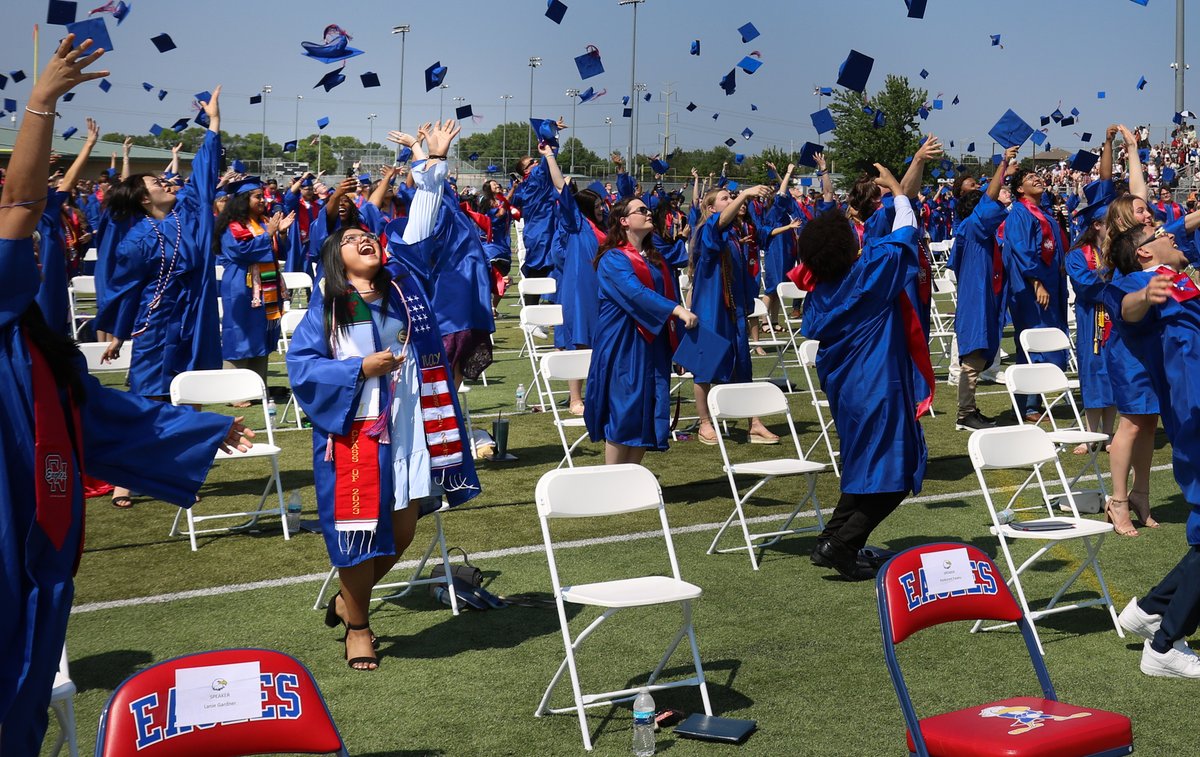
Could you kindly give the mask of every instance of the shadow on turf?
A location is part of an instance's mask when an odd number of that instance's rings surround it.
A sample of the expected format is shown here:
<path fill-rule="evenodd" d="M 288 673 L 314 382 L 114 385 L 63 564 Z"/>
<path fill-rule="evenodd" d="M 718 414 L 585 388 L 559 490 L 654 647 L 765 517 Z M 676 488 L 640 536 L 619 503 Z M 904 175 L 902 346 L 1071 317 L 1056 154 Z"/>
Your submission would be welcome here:
<path fill-rule="evenodd" d="M 77 687 L 79 693 L 94 690 L 111 691 L 135 672 L 154 662 L 154 656 L 147 650 L 115 650 L 72 660 L 70 666 L 71 676 Z"/>

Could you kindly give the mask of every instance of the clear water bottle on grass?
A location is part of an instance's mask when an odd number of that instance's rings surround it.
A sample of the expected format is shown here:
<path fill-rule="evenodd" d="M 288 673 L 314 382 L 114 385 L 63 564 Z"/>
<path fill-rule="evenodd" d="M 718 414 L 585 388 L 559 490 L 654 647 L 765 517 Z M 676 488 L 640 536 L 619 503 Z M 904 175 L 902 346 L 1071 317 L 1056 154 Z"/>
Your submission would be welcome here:
<path fill-rule="evenodd" d="M 274 429 L 277 413 L 277 406 L 275 400 L 272 398 L 268 400 L 266 410 L 269 424 Z"/>
<path fill-rule="evenodd" d="M 633 753 L 638 757 L 650 757 L 655 754 L 655 703 L 648 690 L 643 688 L 639 692 L 634 701 L 633 709 L 634 715 L 633 740 Z"/>
<path fill-rule="evenodd" d="M 526 408 L 526 390 L 523 383 L 517 386 L 515 398 L 515 404 L 516 412 L 521 413 L 525 412 Z"/>
<path fill-rule="evenodd" d="M 301 497 L 298 491 L 293 490 L 289 496 L 286 506 L 286 521 L 289 534 L 296 534 L 299 530 L 300 519 L 302 507 Z"/>

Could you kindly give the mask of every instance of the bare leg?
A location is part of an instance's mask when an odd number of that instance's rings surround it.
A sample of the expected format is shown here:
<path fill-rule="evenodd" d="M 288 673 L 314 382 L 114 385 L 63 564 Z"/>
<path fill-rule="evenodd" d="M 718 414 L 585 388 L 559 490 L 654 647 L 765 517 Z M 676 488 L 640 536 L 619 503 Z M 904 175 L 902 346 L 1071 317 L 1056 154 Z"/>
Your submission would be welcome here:
<path fill-rule="evenodd" d="M 716 434 L 707 405 L 707 396 L 711 387 L 711 383 L 694 383 L 694 394 L 699 422 L 698 434 L 703 443 L 716 444 Z"/>
<path fill-rule="evenodd" d="M 1137 420 L 1137 434 L 1133 447 L 1132 461 L 1133 475 L 1133 485 L 1129 495 L 1130 504 L 1141 521 L 1148 527 L 1153 528 L 1158 527 L 1158 523 L 1150 514 L 1150 472 L 1154 447 L 1154 438 L 1158 423 L 1158 416 L 1153 415 L 1135 416 Z"/>
<path fill-rule="evenodd" d="M 1112 476 L 1113 500 L 1128 500 L 1129 484 L 1129 476 L 1132 466 L 1133 450 L 1137 434 L 1137 426 L 1134 419 L 1141 416 L 1122 415 L 1119 423 L 1116 429 L 1110 449 L 1110 469 Z"/>
<path fill-rule="evenodd" d="M 570 412 L 574 415 L 582 415 L 584 410 L 584 381 L 580 379 L 568 381 L 570 399 L 569 404 Z"/>
<path fill-rule="evenodd" d="M 373 559 L 374 571 L 374 578 L 372 586 L 377 585 L 394 566 L 412 542 L 414 538 L 421 500 L 413 500 L 405 509 L 393 511 L 392 520 L 395 548 L 395 554 L 379 556 Z"/>
<path fill-rule="evenodd" d="M 375 568 L 373 560 L 369 560 L 347 568 L 339 568 L 339 579 L 343 604 L 343 617 L 347 624 L 346 649 L 346 659 L 366 658 L 370 661 L 361 661 L 352 666 L 358 670 L 372 670 L 378 667 L 368 623 L 368 614 L 370 594 L 374 582 Z M 353 626 L 360 630 L 348 630 Z"/>
<path fill-rule="evenodd" d="M 646 449 L 641 447 L 634 447 L 606 441 L 605 446 L 605 465 L 611 465 L 627 463 L 640 464 L 645 455 Z"/>

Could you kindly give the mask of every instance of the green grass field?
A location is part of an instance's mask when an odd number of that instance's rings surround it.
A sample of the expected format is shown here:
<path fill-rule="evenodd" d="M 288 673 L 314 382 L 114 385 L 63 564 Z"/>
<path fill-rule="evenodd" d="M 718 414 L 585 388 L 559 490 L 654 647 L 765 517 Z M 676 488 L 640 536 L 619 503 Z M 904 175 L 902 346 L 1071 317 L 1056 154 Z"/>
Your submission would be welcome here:
<path fill-rule="evenodd" d="M 352 755 L 505 755 L 582 753 L 574 716 L 532 717 L 535 707 L 563 652 L 554 609 L 519 607 L 454 616 L 424 592 L 376 607 L 371 626 L 381 640 L 381 669 L 369 674 L 348 670 L 336 635 L 312 606 L 328 561 L 321 537 L 305 532 L 285 543 L 277 522 L 263 522 L 261 532 L 201 537 L 198 553 L 168 533 L 176 508 L 141 498 L 129 512 L 110 508 L 106 499 L 91 500 L 88 535 L 68 638 L 82 752 L 91 751 L 101 709 L 116 684 L 146 665 L 180 654 L 224 647 L 270 647 L 295 655 L 313 670 Z M 872 583 L 847 584 L 808 563 L 814 535 L 793 536 L 763 554 L 761 571 L 753 572 L 745 555 L 705 555 L 714 528 L 700 528 L 675 537 L 683 576 L 706 592 L 696 605 L 696 627 L 716 714 L 757 720 L 760 729 L 738 753 L 761 755 L 903 755 L 904 726 L 884 665 Z M 1138 670 L 1140 639 L 1118 639 L 1104 610 L 1093 608 L 1046 618 L 1040 626 L 1050 671 L 1062 700 L 1119 711 L 1132 717 L 1138 752 L 1155 755 L 1194 754 L 1193 683 L 1144 677 Z M 549 593 L 550 584 L 533 497 L 536 480 L 556 465 L 562 453 L 548 413 L 513 416 L 509 449 L 521 458 L 513 464 L 479 464 L 484 494 L 444 518 L 447 540 L 474 555 L 517 546 L 534 549 L 478 559 L 493 594 Z M 928 714 L 1038 690 L 1019 635 L 1011 629 L 973 636 L 962 624 L 931 630 L 900 647 L 917 711 Z M 937 540 L 965 541 L 997 555 L 997 541 L 987 533 L 987 512 L 966 454 L 967 433 L 953 431 L 954 389 L 942 382 L 935 405 L 938 417 L 924 420 L 930 460 L 923 493 L 887 519 L 870 541 L 897 549 Z M 1182 556 L 1187 508 L 1168 470 L 1153 475 L 1155 515 L 1164 525 L 1135 539 L 1108 537 L 1100 561 L 1118 608 L 1153 585 Z M 634 685 L 650 672 L 678 619 L 676 609 L 652 609 L 621 614 L 585 645 L 579 661 L 585 690 Z M 732 505 L 718 450 L 687 440 L 645 460 L 661 483 L 673 527 L 723 522 Z M 510 413 L 517 383 L 532 384 L 509 298 L 502 306 L 488 387 L 474 386 L 469 398 L 477 427 L 488 428 L 496 412 Z M 660 540 L 641 538 L 561 551 L 566 581 L 662 572 L 668 568 Z M 252 505 L 261 490 L 265 462 L 214 467 L 197 512 L 231 511 Z M 284 491 L 300 491 L 306 519 L 315 516 L 309 431 L 280 432 Z M 632 720 L 629 705 L 593 711 L 589 721 L 598 754 L 628 754 Z M 653 516 L 556 523 L 556 540 L 635 534 L 654 527 Z M 1032 598 L 1050 596 L 1061 570 L 1079 560 L 1081 547 L 1062 547 L 1026 580 Z M 796 482 L 776 481 L 766 487 L 747 515 L 782 516 L 800 490 Z M 733 748 L 682 740 L 663 730 L 657 749 L 680 755 L 733 753 Z M 746 460 L 783 453 L 781 448 L 750 447 L 744 424 L 732 430 L 734 458 Z M 803 442 L 815 440 L 815 417 L 803 394 L 790 396 Z M 1005 396 L 989 385 L 979 400 L 983 412 L 1014 422 Z M 694 688 L 660 693 L 658 706 L 700 711 Z M 826 509 L 837 503 L 837 478 L 823 474 L 818 493 Z M 600 446 L 583 444 L 577 464 L 602 463 Z M 432 521 L 423 521 L 410 555 L 429 542 Z M 1169 464 L 1169 449 L 1161 435 L 1154 464 Z M 690 658 L 681 650 L 670 669 L 686 675 Z M 272 384 L 286 384 L 281 363 L 272 365 Z M 570 686 L 562 685 L 555 703 L 568 701 Z M 268 588 L 222 588 L 263 581 Z M 593 612 L 576 614 L 577 631 Z"/>

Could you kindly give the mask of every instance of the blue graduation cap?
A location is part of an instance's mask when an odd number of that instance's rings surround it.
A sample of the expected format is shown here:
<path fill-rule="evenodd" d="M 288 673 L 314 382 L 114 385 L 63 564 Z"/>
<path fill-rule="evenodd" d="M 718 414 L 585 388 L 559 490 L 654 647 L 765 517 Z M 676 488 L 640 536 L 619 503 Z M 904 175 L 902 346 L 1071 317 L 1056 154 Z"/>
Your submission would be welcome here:
<path fill-rule="evenodd" d="M 753 23 L 748 22 L 736 30 L 740 33 L 742 43 L 746 43 L 760 36 L 759 32 L 753 24 Z"/>
<path fill-rule="evenodd" d="M 65 140 L 70 139 L 73 135 L 77 133 L 78 129 L 72 126 L 63 131 L 60 137 Z"/>
<path fill-rule="evenodd" d="M 606 194 L 606 191 L 603 184 L 599 180 L 594 180 L 585 188 L 603 199 Z"/>
<path fill-rule="evenodd" d="M 257 94 L 249 97 L 249 104 L 254 105 L 263 103 L 263 98 L 261 94 Z"/>
<path fill-rule="evenodd" d="M 652 97 L 652 95 L 648 92 L 646 93 L 645 93 L 643 97 L 644 101 L 649 102 L 651 101 Z"/>
<path fill-rule="evenodd" d="M 232 160 L 231 169 L 236 173 L 246 173 L 246 165 L 239 159 Z M 240 193 L 233 188 L 235 184 L 229 184 L 227 187 L 227 191 L 231 194 L 236 194 Z M 241 181 L 236 183 L 240 185 Z"/>
<path fill-rule="evenodd" d="M 325 116 L 317 119 L 316 124 L 318 128 L 322 130 L 328 126 L 330 122 L 329 117 Z"/>
<path fill-rule="evenodd" d="M 1001 34 L 995 34 L 990 36 L 992 46 L 1001 46 Z"/>
<path fill-rule="evenodd" d="M 112 41 L 103 18 L 88 18 L 81 21 L 77 21 L 66 25 L 67 31 L 75 35 L 76 46 L 88 38 L 93 40 L 92 51 L 102 48 L 106 51 L 112 51 Z"/>
<path fill-rule="evenodd" d="M 623 95 L 622 100 L 624 106 L 628 106 L 630 102 L 631 98 L 630 96 L 624 96 Z"/>
<path fill-rule="evenodd" d="M 1047 137 L 1046 133 L 1042 131 L 1034 131 L 1031 137 L 1035 145 L 1042 145 L 1046 141 Z"/>
<path fill-rule="evenodd" d="M 935 168 L 931 170 L 931 175 L 935 178 L 940 178 L 942 174 L 942 170 L 939 168 Z"/>
<path fill-rule="evenodd" d="M 298 147 L 298 142 L 295 140 L 290 140 L 285 143 L 283 148 L 284 152 L 296 152 Z"/>
<path fill-rule="evenodd" d="M 1025 122 L 1013 111 L 1009 109 L 1003 115 L 993 128 L 988 132 L 990 137 L 1004 148 L 1022 145 L 1034 133 L 1034 129 Z"/>
<path fill-rule="evenodd" d="M 927 120 L 930 114 L 930 110 L 923 105 L 918 107 L 918 116 L 923 120 Z"/>
<path fill-rule="evenodd" d="M 926 69 L 922 69 L 919 74 L 922 79 L 927 79 L 929 75 L 929 73 Z"/>
<path fill-rule="evenodd" d="M 974 153 L 975 149 L 975 144 L 976 143 L 973 142 L 969 143 L 966 149 L 967 153 Z"/>
<path fill-rule="evenodd" d="M 957 105 L 960 103 L 960 99 L 958 95 L 957 95 L 953 98 L 952 103 L 952 105 Z"/>
<path fill-rule="evenodd" d="M 143 88 L 146 92 L 149 92 L 153 90 L 153 85 L 147 82 L 143 82 L 142 84 Z"/>
<path fill-rule="evenodd" d="M 748 74 L 754 74 L 762 64 L 761 61 L 751 56 L 744 56 L 737 66 L 742 69 Z"/>
<path fill-rule="evenodd" d="M 1138 151 L 1139 160 L 1144 164 L 1148 162 L 1150 157 L 1150 152 L 1149 148 L 1139 148 Z"/>
<path fill-rule="evenodd" d="M 500 169 L 498 165 L 494 164 L 489 164 L 486 168 L 486 172 L 490 174 L 493 173 L 498 173 Z"/>
<path fill-rule="evenodd" d="M 149 129 L 149 132 L 154 136 L 160 136 L 164 130 L 164 128 L 158 124 L 154 122 Z"/>
<path fill-rule="evenodd" d="M 122 0 L 115 4 L 115 6 L 110 8 L 113 3 L 107 3 L 101 8 L 91 11 L 93 13 L 104 11 L 111 12 L 115 19 L 117 20 L 118 26 L 123 22 L 130 12 L 131 8 L 127 3 Z"/>
<path fill-rule="evenodd" d="M 157 49 L 159 53 L 164 53 L 176 49 L 177 45 L 173 41 L 169 34 L 162 33 L 151 38 L 151 41 Z"/>
<path fill-rule="evenodd" d="M 179 118 L 170 128 L 177 133 L 183 132 L 187 127 L 189 123 L 190 119 L 188 118 Z"/>
<path fill-rule="evenodd" d="M 1081 141 L 1084 143 L 1090 143 L 1093 135 L 1089 132 L 1084 132 L 1081 136 Z"/>
<path fill-rule="evenodd" d="M 7 86 L 8 77 L 0 73 L 0 90 L 2 90 Z"/>
<path fill-rule="evenodd" d="M 1098 91 L 1097 94 L 1097 99 L 1105 99 L 1106 95 L 1105 91 Z"/>
<path fill-rule="evenodd" d="M 574 58 L 581 79 L 587 79 L 604 73 L 604 69 L 598 48 L 593 45 L 587 45 L 585 53 Z"/>
<path fill-rule="evenodd" d="M 751 110 L 754 111 L 758 111 L 759 109 L 757 105 L 752 103 L 751 106 Z"/>
<path fill-rule="evenodd" d="M 1070 165 L 1072 170 L 1083 172 L 1089 172 L 1095 166 L 1099 159 L 1099 156 L 1087 150 L 1078 150 L 1071 160 Z"/>
<path fill-rule="evenodd" d="M 50 0 L 48 7 L 46 23 L 50 25 L 58 25 L 65 26 L 76 22 L 77 11 L 77 2 L 70 2 L 62 0 Z"/>
<path fill-rule="evenodd" d="M 818 89 L 821 96 L 832 96 L 832 87 L 822 87 Z"/>
<path fill-rule="evenodd" d="M 747 126 L 741 133 L 744 139 L 749 140 L 753 135 L 753 131 Z"/>
<path fill-rule="evenodd" d="M 654 173 L 661 175 L 666 174 L 669 169 L 669 164 L 660 158 L 655 158 L 650 161 L 650 165 Z"/>
<path fill-rule="evenodd" d="M 837 79 L 837 83 L 845 88 L 859 92 L 864 92 L 874 63 L 874 59 L 855 50 L 851 49 L 850 53 L 840 67 Z"/>
<path fill-rule="evenodd" d="M 1136 87 L 1139 91 L 1144 89 L 1147 85 L 1147 81 L 1145 77 L 1141 76 L 1138 81 Z"/>
<path fill-rule="evenodd" d="M 1055 111 L 1051 113 L 1050 118 L 1057 123 L 1062 121 L 1064 115 L 1060 110 L 1056 109 Z"/>
<path fill-rule="evenodd" d="M 479 156 L 479 152 L 472 152 L 468 157 L 469 162 L 474 162 L 478 160 Z"/>
<path fill-rule="evenodd" d="M 17 109 L 17 101 L 12 98 L 5 98 L 3 101 L 4 110 L 7 112 L 15 112 Z"/>
<path fill-rule="evenodd" d="M 561 24 L 562 21 L 568 8 L 564 3 L 559 0 L 548 0 L 548 7 L 544 15 L 557 24 Z"/>
<path fill-rule="evenodd" d="M 111 90 L 112 84 L 106 79 L 101 79 L 98 85 L 101 90 L 106 93 Z"/>
<path fill-rule="evenodd" d="M 732 138 L 727 138 L 725 141 L 725 145 L 729 147 L 733 147 L 736 143 L 736 139 Z"/>
<path fill-rule="evenodd" d="M 1077 118 L 1080 116 L 1080 111 L 1076 108 L 1072 108 L 1070 112 L 1071 115 Z"/>
<path fill-rule="evenodd" d="M 396 161 L 398 163 L 404 163 L 410 160 L 413 156 L 411 148 L 404 146 L 399 149 L 397 154 Z"/>
<path fill-rule="evenodd" d="M 690 49 L 690 54 L 696 56 L 700 56 L 700 40 L 697 39 L 691 42 Z"/>
<path fill-rule="evenodd" d="M 370 71 L 367 71 L 360 74 L 360 81 L 363 88 L 372 88 L 380 86 L 380 80 L 378 74 Z"/>
<path fill-rule="evenodd" d="M 886 116 L 883 110 L 876 110 L 872 124 L 875 129 L 882 128 L 886 125 Z"/>
<path fill-rule="evenodd" d="M 168 93 L 166 90 L 160 89 L 157 94 L 157 99 L 160 101 L 164 100 Z"/>
<path fill-rule="evenodd" d="M 927 0 L 905 0 L 907 8 L 907 18 L 923 19 L 926 8 Z"/>
<path fill-rule="evenodd" d="M 353 48 L 348 45 L 350 37 L 341 29 L 335 25 L 328 25 L 325 30 L 323 42 L 318 43 L 302 41 L 301 45 L 304 51 L 302 55 L 326 64 L 344 61 L 363 54 L 362 50 Z"/>
<path fill-rule="evenodd" d="M 622 116 L 626 118 L 631 118 L 633 114 L 633 109 L 629 107 L 625 107 L 622 112 Z"/>
<path fill-rule="evenodd" d="M 676 323 L 676 332 L 679 336 L 679 343 L 672 358 L 673 362 L 678 364 L 690 371 L 704 375 L 717 375 L 733 366 L 733 346 L 730 341 L 701 322 L 694 329 L 684 329 L 680 323 Z"/>
<path fill-rule="evenodd" d="M 1147 6 L 1148 2 L 1148 0 L 1131 0 L 1134 2 L 1142 6 Z"/>
<path fill-rule="evenodd" d="M 940 99 L 935 99 L 932 104 L 934 110 L 943 110 L 943 101 Z"/>
<path fill-rule="evenodd" d="M 1174 168 L 1166 167 L 1161 171 L 1161 182 L 1165 185 L 1170 185 L 1175 181 L 1176 175 L 1176 171 Z"/>
<path fill-rule="evenodd" d="M 581 103 L 585 103 L 599 96 L 595 91 L 593 86 L 588 88 L 578 94 Z"/>
<path fill-rule="evenodd" d="M 818 153 L 823 152 L 823 148 L 821 145 L 809 142 L 806 142 L 802 148 L 796 162 L 800 165 L 816 168 L 817 164 L 814 156 Z"/>
<path fill-rule="evenodd" d="M 1049 125 L 1051 122 L 1051 118 L 1048 116 L 1040 116 L 1040 126 L 1044 127 Z"/>
<path fill-rule="evenodd" d="M 734 160 L 735 158 L 735 164 L 741 164 L 745 159 L 745 155 L 740 153 L 735 153 Z"/>
<path fill-rule="evenodd" d="M 73 100 L 76 93 L 73 91 L 65 94 L 62 98 L 64 102 L 69 102 Z"/>
<path fill-rule="evenodd" d="M 426 69 L 424 73 L 425 87 L 427 92 L 439 86 L 443 81 L 448 71 L 447 67 L 441 65 L 440 60 Z"/>
<path fill-rule="evenodd" d="M 334 88 L 345 82 L 344 67 L 337 69 L 328 71 L 314 86 L 313 88 L 323 87 L 325 92 L 329 92 Z"/>
<path fill-rule="evenodd" d="M 736 87 L 736 69 L 732 69 L 729 73 L 722 77 L 719 85 L 725 92 L 727 96 L 734 94 Z"/>
<path fill-rule="evenodd" d="M 719 113 L 713 113 L 712 118 L 714 121 L 718 119 L 719 117 Z"/>
<path fill-rule="evenodd" d="M 457 107 L 455 111 L 455 116 L 457 120 L 463 120 L 474 116 L 471 104 L 465 104 L 465 105 Z"/>
<path fill-rule="evenodd" d="M 823 134 L 834 130 L 836 123 L 829 108 L 825 108 L 810 115 L 811 120 L 814 128 L 818 134 Z"/>
<path fill-rule="evenodd" d="M 211 91 L 201 91 L 203 92 L 196 93 L 193 97 L 194 100 L 199 103 L 206 103 L 211 101 L 212 95 Z"/>
<path fill-rule="evenodd" d="M 696 110 L 698 106 L 693 102 L 689 102 L 689 103 L 686 107 L 686 111 L 692 112 Z"/>
<path fill-rule="evenodd" d="M 1111 180 L 1097 180 L 1088 183 L 1084 188 L 1085 197 L 1087 201 L 1086 205 L 1076 210 L 1075 214 L 1086 226 L 1105 218 L 1110 203 L 1116 198 L 1115 188 Z"/>
<path fill-rule="evenodd" d="M 23 81 L 27 78 L 25 72 L 22 70 L 15 70 L 8 73 L 14 83 L 19 83 Z"/>
<path fill-rule="evenodd" d="M 530 123 L 540 143 L 544 143 L 555 148 L 559 147 L 558 138 L 558 129 L 556 121 L 550 119 L 532 118 Z"/>
<path fill-rule="evenodd" d="M 1003 154 L 994 154 L 992 157 L 992 164 L 998 166 L 1002 162 L 1003 158 Z"/>
<path fill-rule="evenodd" d="M 1073 116 L 1067 116 L 1062 119 L 1059 123 L 1059 127 L 1065 127 L 1070 126 L 1075 124 L 1077 122 Z"/>

